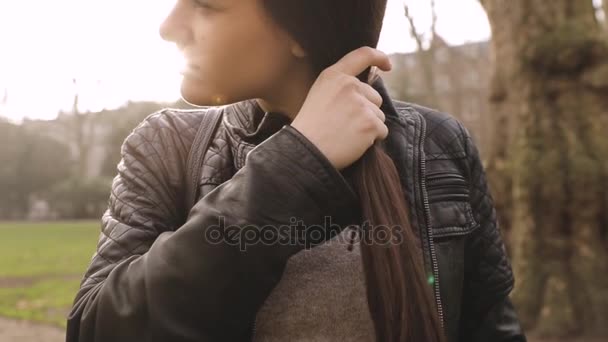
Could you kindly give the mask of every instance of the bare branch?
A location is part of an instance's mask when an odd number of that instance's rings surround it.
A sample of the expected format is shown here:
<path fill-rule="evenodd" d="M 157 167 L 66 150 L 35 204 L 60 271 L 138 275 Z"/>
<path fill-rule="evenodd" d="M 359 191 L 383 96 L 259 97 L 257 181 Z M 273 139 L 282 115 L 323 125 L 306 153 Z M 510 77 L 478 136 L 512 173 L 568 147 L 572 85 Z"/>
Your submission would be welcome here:
<path fill-rule="evenodd" d="M 409 6 L 405 2 L 404 5 L 404 14 L 406 18 L 408 21 L 410 28 L 410 34 L 415 40 L 419 51 L 423 51 L 424 50 L 423 43 L 423 38 L 422 34 L 418 31 L 415 25 L 413 16 L 410 12 Z"/>
<path fill-rule="evenodd" d="M 7 105 L 8 101 L 8 87 L 5 87 L 4 90 L 3 97 L 1 101 L 0 100 L 0 105 Z"/>
<path fill-rule="evenodd" d="M 437 36 L 437 29 L 436 31 L 437 23 L 437 19 L 436 2 L 435 0 L 431 0 L 430 6 L 431 4 L 432 19 L 431 32 L 432 36 L 431 40 L 434 41 Z"/>

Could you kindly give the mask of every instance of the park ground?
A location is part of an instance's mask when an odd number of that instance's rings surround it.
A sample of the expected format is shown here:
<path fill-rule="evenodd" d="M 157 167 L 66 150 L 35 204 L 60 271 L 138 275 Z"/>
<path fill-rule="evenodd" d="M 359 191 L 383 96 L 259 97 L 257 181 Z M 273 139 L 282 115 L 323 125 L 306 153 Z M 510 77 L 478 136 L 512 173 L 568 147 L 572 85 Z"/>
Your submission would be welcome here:
<path fill-rule="evenodd" d="M 66 317 L 73 300 L 83 274 L 94 251 L 99 233 L 100 221 L 72 221 L 47 223 L 5 222 L 0 223 L 0 342 L 17 341 L 46 341 L 53 342 L 63 340 L 62 334 L 66 323 Z"/>

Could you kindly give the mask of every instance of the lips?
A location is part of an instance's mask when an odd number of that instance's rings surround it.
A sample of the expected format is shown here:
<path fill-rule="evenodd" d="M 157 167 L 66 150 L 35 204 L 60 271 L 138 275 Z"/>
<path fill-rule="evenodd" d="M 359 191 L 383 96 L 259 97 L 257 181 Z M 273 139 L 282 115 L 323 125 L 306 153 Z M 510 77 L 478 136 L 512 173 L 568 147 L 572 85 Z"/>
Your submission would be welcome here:
<path fill-rule="evenodd" d="M 200 69 L 197 65 L 189 63 L 189 64 L 186 65 L 186 68 L 193 70 L 200 70 Z"/>

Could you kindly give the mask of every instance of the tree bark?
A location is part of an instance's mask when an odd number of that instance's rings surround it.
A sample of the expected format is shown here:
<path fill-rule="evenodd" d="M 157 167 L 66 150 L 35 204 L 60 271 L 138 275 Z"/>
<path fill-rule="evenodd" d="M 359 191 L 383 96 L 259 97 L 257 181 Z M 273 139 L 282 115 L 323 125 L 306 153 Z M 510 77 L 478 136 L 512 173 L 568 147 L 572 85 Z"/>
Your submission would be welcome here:
<path fill-rule="evenodd" d="M 509 230 L 509 241 L 516 281 L 513 297 L 524 325 L 542 336 L 608 335 L 608 258 L 607 237 L 608 215 L 608 41 L 596 19 L 592 0 L 511 0 L 481 0 L 492 25 L 495 72 L 493 78 L 491 100 L 497 135 L 489 149 L 490 158 L 488 168 L 503 230 Z"/>

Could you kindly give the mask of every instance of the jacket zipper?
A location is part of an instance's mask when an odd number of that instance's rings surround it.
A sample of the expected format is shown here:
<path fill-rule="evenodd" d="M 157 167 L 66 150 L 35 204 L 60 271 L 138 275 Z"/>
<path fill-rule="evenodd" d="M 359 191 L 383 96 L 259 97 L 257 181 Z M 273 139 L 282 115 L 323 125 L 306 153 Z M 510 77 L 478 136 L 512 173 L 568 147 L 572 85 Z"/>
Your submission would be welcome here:
<path fill-rule="evenodd" d="M 252 326 L 251 341 L 254 341 L 255 339 L 256 332 L 257 326 L 257 314 L 256 317 L 254 319 Z"/>
<path fill-rule="evenodd" d="M 440 319 L 441 327 L 444 328 L 444 324 L 443 309 L 441 301 L 439 283 L 439 279 L 438 264 L 433 241 L 432 229 L 429 227 L 428 222 L 430 222 L 430 206 L 427 192 L 426 191 L 426 162 L 423 153 L 420 154 L 421 164 L 421 191 L 423 198 L 425 214 L 425 224 L 427 231 L 427 236 L 430 248 L 433 273 L 433 282 L 438 315 Z M 422 127 L 422 131 L 419 148 L 421 152 L 424 152 L 424 144 L 426 136 L 426 123 L 424 122 L 424 118 L 419 117 Z"/>

